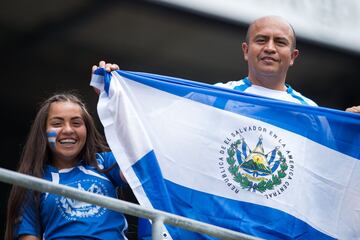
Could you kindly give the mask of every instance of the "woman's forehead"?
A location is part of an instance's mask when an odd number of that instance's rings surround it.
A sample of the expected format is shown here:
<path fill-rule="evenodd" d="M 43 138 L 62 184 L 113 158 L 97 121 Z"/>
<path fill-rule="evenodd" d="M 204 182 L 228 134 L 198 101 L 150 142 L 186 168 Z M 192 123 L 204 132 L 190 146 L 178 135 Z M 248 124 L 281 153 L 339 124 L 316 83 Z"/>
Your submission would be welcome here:
<path fill-rule="evenodd" d="M 81 107 L 77 104 L 69 101 L 64 101 L 66 102 L 55 102 L 51 103 L 49 111 L 49 116 L 52 115 L 77 115 L 81 116 L 82 115 L 82 111 Z"/>

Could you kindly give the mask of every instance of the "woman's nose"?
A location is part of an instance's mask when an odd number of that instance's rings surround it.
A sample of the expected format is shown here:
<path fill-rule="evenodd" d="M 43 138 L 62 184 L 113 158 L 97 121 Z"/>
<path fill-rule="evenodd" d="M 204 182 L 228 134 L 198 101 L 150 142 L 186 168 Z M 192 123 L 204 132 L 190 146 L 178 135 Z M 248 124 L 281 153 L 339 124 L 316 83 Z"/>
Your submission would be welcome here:
<path fill-rule="evenodd" d="M 71 132 L 69 133 L 73 132 L 73 128 L 72 128 L 71 124 L 65 124 L 63 128 L 63 132 L 66 133 L 68 133 Z"/>

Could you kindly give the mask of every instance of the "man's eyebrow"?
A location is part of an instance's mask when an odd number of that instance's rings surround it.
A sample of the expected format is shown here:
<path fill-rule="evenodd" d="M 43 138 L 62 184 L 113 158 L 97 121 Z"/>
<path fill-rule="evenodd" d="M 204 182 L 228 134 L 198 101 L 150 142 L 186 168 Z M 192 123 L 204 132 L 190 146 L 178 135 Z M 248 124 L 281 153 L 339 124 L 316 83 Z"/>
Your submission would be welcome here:
<path fill-rule="evenodd" d="M 258 34 L 254 36 L 254 39 L 259 38 L 269 38 L 269 36 L 262 34 Z"/>
<path fill-rule="evenodd" d="M 289 44 L 290 44 L 291 40 L 285 37 L 275 37 L 275 41 L 283 41 Z"/>
<path fill-rule="evenodd" d="M 289 42 L 290 40 L 288 38 L 284 37 L 275 37 L 276 40 L 284 40 Z"/>

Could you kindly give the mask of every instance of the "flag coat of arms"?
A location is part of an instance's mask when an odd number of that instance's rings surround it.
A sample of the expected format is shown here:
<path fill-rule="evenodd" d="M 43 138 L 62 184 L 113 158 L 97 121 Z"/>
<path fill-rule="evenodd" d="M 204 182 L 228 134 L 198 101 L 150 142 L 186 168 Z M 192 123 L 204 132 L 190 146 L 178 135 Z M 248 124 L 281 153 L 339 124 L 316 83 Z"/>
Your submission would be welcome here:
<path fill-rule="evenodd" d="M 327 108 L 300 105 L 239 92 L 193 81 L 153 74 L 125 71 L 106 72 L 99 68 L 92 77 L 91 85 L 101 90 L 98 103 L 98 112 L 108 142 L 127 180 L 140 204 L 146 207 L 158 209 L 266 239 L 360 239 L 360 115 Z M 164 226 L 168 239 L 211 239 L 211 237 L 170 226 Z"/>

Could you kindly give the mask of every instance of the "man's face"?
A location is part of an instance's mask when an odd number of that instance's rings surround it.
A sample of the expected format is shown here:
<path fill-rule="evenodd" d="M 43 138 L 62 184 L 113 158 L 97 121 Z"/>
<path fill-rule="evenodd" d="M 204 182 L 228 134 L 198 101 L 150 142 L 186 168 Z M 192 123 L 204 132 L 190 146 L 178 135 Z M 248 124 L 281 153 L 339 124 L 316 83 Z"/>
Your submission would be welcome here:
<path fill-rule="evenodd" d="M 291 28 L 287 23 L 276 18 L 263 18 L 254 23 L 254 24 L 249 31 L 249 38 L 248 43 L 243 43 L 242 46 L 245 60 L 248 61 L 249 69 L 249 76 L 265 76 L 277 78 L 285 78 L 288 68 L 293 65 L 295 59 L 298 55 L 298 50 L 293 49 L 293 40 L 294 36 Z"/>

